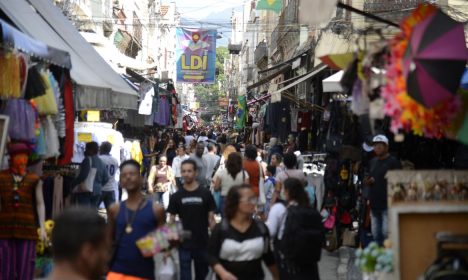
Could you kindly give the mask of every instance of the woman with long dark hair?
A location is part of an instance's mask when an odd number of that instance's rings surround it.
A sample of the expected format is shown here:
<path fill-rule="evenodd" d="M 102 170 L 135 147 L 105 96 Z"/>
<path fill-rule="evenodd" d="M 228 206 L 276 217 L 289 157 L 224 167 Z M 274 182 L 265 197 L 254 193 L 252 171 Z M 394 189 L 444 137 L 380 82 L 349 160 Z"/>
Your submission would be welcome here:
<path fill-rule="evenodd" d="M 163 154 L 164 155 L 167 157 L 167 164 L 170 166 L 172 166 L 173 159 L 177 156 L 176 148 L 177 149 L 175 142 L 172 138 L 170 138 L 167 143 L 164 149 Z"/>
<path fill-rule="evenodd" d="M 302 180 L 295 178 L 289 178 L 284 181 L 284 191 L 285 201 L 279 201 L 272 206 L 267 219 L 266 224 L 269 229 L 271 237 L 274 238 L 275 255 L 278 265 L 280 273 L 280 279 L 297 280 L 318 280 L 319 278 L 317 262 L 320 258 L 321 245 L 323 236 L 320 214 L 313 208 L 310 205 L 309 199 Z M 299 231 L 303 232 L 307 231 L 310 232 L 314 231 L 314 236 L 310 244 L 320 244 L 309 251 L 309 255 L 303 259 L 304 263 L 300 263 L 291 258 L 288 246 L 293 248 L 294 244 L 288 243 L 292 238 L 300 238 Z M 307 241 L 310 241 L 310 235 L 307 235 Z M 304 223 L 304 217 L 308 220 Z M 297 234 L 297 236 L 292 235 Z"/>
<path fill-rule="evenodd" d="M 243 169 L 242 164 L 242 156 L 238 153 L 230 153 L 225 164 L 226 168 L 222 169 L 218 169 L 213 178 L 214 182 L 214 191 L 220 191 L 221 193 L 220 208 L 222 212 L 224 204 L 225 198 L 232 187 L 236 185 L 248 184 L 249 180 L 248 173 Z"/>
<path fill-rule="evenodd" d="M 229 191 L 226 197 L 225 212 L 225 219 L 214 228 L 208 245 L 209 262 L 218 278 L 224 280 L 259 280 L 265 278 L 262 266 L 262 260 L 266 263 L 273 275 L 274 279 L 278 279 L 278 275 L 270 245 L 270 239 L 267 227 L 261 222 L 253 219 L 253 214 L 256 212 L 257 198 L 250 185 L 233 186 Z"/>

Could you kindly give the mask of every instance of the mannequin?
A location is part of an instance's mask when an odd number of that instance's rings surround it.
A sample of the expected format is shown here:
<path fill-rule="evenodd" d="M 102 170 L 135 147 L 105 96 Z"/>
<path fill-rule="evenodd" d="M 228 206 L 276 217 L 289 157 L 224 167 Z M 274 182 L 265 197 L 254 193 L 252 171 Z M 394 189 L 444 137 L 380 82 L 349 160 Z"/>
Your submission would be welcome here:
<path fill-rule="evenodd" d="M 38 238 L 46 241 L 45 220 L 45 209 L 42 188 L 42 182 L 39 176 L 35 174 L 27 172 L 28 156 L 31 150 L 26 143 L 13 143 L 8 146 L 10 158 L 10 169 L 0 172 L 0 263 L 3 267 L 9 269 L 0 269 L 0 279 L 16 279 L 33 280 L 36 254 L 36 242 Z M 38 218 L 40 228 L 38 237 L 36 217 Z"/>

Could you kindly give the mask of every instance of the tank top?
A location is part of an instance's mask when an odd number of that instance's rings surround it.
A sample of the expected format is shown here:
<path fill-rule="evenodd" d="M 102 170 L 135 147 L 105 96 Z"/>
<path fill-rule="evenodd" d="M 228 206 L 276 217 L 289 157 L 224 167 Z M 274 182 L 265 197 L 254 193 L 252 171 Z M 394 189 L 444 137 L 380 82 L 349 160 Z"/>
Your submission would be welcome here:
<path fill-rule="evenodd" d="M 156 229 L 158 223 L 153 211 L 152 201 L 147 201 L 143 207 L 136 214 L 132 225 L 133 231 L 129 234 L 125 233 L 124 230 L 126 226 L 125 211 L 128 211 L 129 216 L 133 215 L 134 212 L 126 208 L 126 200 L 120 206 L 116 222 L 115 240 L 121 236 L 121 238 L 117 249 L 117 254 L 113 265 L 110 271 L 128 275 L 148 279 L 155 279 L 155 269 L 154 262 L 152 257 L 143 257 L 136 245 L 136 241 L 145 236 L 150 232 Z"/>

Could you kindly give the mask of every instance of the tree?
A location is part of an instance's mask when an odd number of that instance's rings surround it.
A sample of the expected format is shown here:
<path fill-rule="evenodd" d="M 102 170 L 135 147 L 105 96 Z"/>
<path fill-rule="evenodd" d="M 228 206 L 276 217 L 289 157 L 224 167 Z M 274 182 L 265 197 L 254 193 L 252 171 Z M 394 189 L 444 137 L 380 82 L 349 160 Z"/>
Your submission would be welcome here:
<path fill-rule="evenodd" d="M 206 112 L 205 114 L 208 119 L 210 119 L 212 115 L 218 115 L 221 108 L 219 108 L 218 103 L 219 97 L 226 97 L 226 93 L 224 89 L 224 85 L 226 81 L 226 78 L 224 72 L 224 62 L 229 54 L 227 47 L 218 47 L 216 50 L 216 69 L 215 84 L 197 84 L 194 86 L 195 94 L 202 110 Z"/>

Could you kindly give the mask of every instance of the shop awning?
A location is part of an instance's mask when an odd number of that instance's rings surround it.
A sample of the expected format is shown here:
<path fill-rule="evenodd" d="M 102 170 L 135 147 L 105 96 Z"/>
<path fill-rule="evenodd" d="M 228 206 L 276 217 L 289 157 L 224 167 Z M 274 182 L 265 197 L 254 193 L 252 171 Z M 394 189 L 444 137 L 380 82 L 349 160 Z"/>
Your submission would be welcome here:
<path fill-rule="evenodd" d="M 78 110 L 91 109 L 107 109 L 112 108 L 137 109 L 138 94 L 129 87 L 126 83 L 99 55 L 93 48 L 79 33 L 76 29 L 62 13 L 50 0 L 17 0 L 13 1 L 7 0 L 0 0 L 0 7 L 19 29 L 32 37 L 37 39 L 55 48 L 64 50 L 70 53 L 72 64 L 71 74 L 72 78 L 77 85 L 76 90 L 76 106 Z"/>
<path fill-rule="evenodd" d="M 317 65 L 319 66 L 314 67 L 314 69 L 307 74 L 301 78 L 295 81 L 276 91 L 271 93 L 272 96 L 282 92 L 290 88 L 295 86 L 300 83 L 312 78 L 316 75 L 321 71 L 327 68 L 327 65 L 321 64 Z"/>
<path fill-rule="evenodd" d="M 322 83 L 323 88 L 323 92 L 342 92 L 343 90 L 341 85 L 340 82 L 342 78 L 344 72 L 342 70 L 338 72 L 323 80 Z"/>
<path fill-rule="evenodd" d="M 68 52 L 57 49 L 53 47 L 49 46 L 42 42 L 34 39 L 22 32 L 17 29 L 6 22 L 0 19 L 0 34 L 3 36 L 0 39 L 3 43 L 10 44 L 15 48 L 23 52 L 55 65 L 69 69 L 71 68 L 71 60 L 70 55 Z"/>
<path fill-rule="evenodd" d="M 277 76 L 291 69 L 291 65 L 285 65 L 275 72 L 258 81 L 251 85 L 247 86 L 247 91 L 260 86 L 270 81 Z"/>
<path fill-rule="evenodd" d="M 305 50 L 304 50 L 297 55 L 287 60 L 269 68 L 264 70 L 258 71 L 258 74 L 261 74 L 269 71 L 274 70 L 286 65 L 289 65 L 294 61 L 300 57 L 304 55 L 308 52 L 310 51 L 310 47 Z"/>

